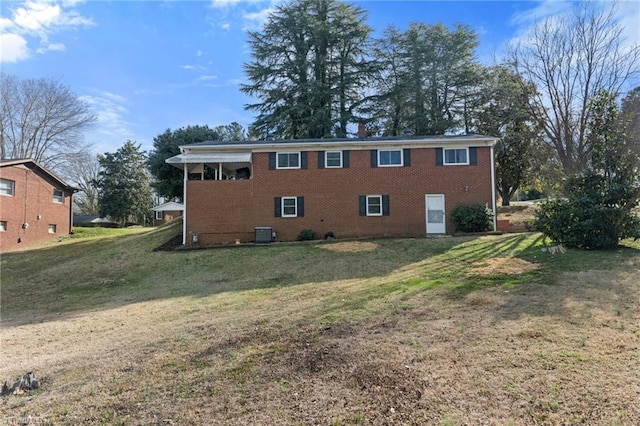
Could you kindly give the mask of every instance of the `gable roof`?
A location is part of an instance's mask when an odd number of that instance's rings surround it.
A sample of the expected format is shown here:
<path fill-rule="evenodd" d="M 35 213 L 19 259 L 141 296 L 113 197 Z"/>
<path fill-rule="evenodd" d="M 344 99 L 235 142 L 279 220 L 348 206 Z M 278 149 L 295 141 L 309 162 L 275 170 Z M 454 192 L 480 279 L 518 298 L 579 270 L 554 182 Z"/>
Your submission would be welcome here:
<path fill-rule="evenodd" d="M 184 211 L 184 205 L 179 203 L 173 202 L 169 202 L 162 204 L 152 208 L 152 211 Z"/>
<path fill-rule="evenodd" d="M 5 167 L 22 165 L 29 169 L 37 172 L 46 178 L 52 181 L 58 186 L 62 189 L 71 192 L 76 192 L 80 191 L 80 189 L 67 184 L 66 182 L 53 173 L 53 172 L 31 159 L 2 159 L 0 162 L 0 168 Z"/>

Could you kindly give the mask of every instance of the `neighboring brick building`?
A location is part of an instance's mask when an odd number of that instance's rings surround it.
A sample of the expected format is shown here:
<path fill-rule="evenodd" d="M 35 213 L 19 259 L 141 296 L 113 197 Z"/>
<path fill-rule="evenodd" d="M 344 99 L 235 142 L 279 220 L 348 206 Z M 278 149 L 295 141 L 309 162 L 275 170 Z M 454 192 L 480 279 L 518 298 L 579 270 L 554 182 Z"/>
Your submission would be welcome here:
<path fill-rule="evenodd" d="M 51 172 L 30 159 L 20 159 L 16 160 L 0 160 L 0 253 L 35 243 L 55 238 L 70 233 L 72 229 L 72 198 L 77 189 L 70 186 Z"/>
<path fill-rule="evenodd" d="M 255 241 L 257 227 L 271 227 L 278 241 L 296 240 L 301 230 L 310 229 L 323 236 L 331 232 L 337 238 L 378 236 L 407 237 L 453 233 L 454 227 L 450 220 L 451 211 L 459 204 L 483 203 L 495 212 L 493 147 L 497 139 L 483 136 L 434 136 L 418 137 L 405 137 L 302 140 L 280 140 L 245 142 L 205 142 L 182 146 L 180 155 L 167 159 L 168 163 L 185 170 L 184 245 L 205 245 Z"/>
<path fill-rule="evenodd" d="M 184 206 L 182 204 L 174 202 L 168 202 L 152 208 L 154 215 L 153 226 L 159 226 L 183 215 Z"/>

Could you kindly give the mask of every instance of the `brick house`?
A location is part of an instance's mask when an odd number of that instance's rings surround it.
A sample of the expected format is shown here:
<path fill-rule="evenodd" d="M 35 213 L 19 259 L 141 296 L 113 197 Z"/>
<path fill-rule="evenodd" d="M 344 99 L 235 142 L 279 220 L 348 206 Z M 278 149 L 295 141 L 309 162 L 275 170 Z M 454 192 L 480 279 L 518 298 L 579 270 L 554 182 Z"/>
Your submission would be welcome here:
<path fill-rule="evenodd" d="M 167 202 L 152 208 L 152 210 L 154 213 L 153 226 L 159 226 L 183 215 L 184 207 L 182 204 L 174 202 Z"/>
<path fill-rule="evenodd" d="M 332 232 L 336 239 L 373 236 L 412 237 L 453 233 L 455 229 L 450 219 L 451 212 L 459 204 L 483 203 L 495 212 L 495 183 L 493 153 L 496 138 L 482 136 L 405 136 L 401 137 L 303 140 L 271 140 L 244 142 L 203 142 L 180 147 L 182 153 L 165 161 L 184 170 L 184 196 L 183 245 L 204 245 L 254 241 L 261 230 L 271 228 L 277 241 L 296 240 L 301 230 L 310 229 L 322 237 Z"/>
<path fill-rule="evenodd" d="M 14 160 L 0 160 L 0 252 L 10 251 L 34 243 L 52 239 L 70 233 L 72 229 L 73 217 L 72 212 L 73 194 L 79 190 L 68 185 L 64 181 L 48 170 L 31 159 L 18 159 Z"/>

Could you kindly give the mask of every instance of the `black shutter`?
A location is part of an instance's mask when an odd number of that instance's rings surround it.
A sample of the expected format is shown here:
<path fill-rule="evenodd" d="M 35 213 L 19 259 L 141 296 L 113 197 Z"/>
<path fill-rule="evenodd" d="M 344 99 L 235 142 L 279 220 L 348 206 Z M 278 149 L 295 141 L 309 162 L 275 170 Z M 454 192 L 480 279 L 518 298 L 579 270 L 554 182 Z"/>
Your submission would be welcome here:
<path fill-rule="evenodd" d="M 477 165 L 477 148 L 475 147 L 469 147 L 469 161 L 470 165 Z"/>
<path fill-rule="evenodd" d="M 389 195 L 383 195 L 382 198 L 382 212 L 383 216 L 389 216 L 390 212 L 389 201 Z"/>
<path fill-rule="evenodd" d="M 347 150 L 343 150 L 342 153 L 343 159 L 342 157 L 343 163 L 343 168 L 349 168 L 349 151 Z"/>
<path fill-rule="evenodd" d="M 442 166 L 443 164 L 443 149 L 441 148 L 436 148 L 436 165 L 438 166 Z"/>
<path fill-rule="evenodd" d="M 280 217 L 282 216 L 281 201 L 281 197 L 275 197 L 274 199 L 275 217 Z"/>
<path fill-rule="evenodd" d="M 319 151 L 317 152 L 318 158 L 318 169 L 322 169 L 325 168 L 325 152 L 323 151 Z"/>
<path fill-rule="evenodd" d="M 308 167 L 308 152 L 304 151 L 300 153 L 301 166 L 302 169 L 307 169 Z"/>
<path fill-rule="evenodd" d="M 304 197 L 297 197 L 296 204 L 297 202 L 297 216 L 300 217 L 304 217 Z"/>
<path fill-rule="evenodd" d="M 408 167 L 411 166 L 411 150 L 409 149 L 403 149 L 403 165 L 404 167 Z"/>
<path fill-rule="evenodd" d="M 269 155 L 269 169 L 272 170 L 276 169 L 276 153 L 274 152 L 270 152 Z"/>
<path fill-rule="evenodd" d="M 376 150 L 371 150 L 371 167 L 375 167 L 374 168 L 378 166 L 377 159 L 378 155 L 378 151 Z"/>
<path fill-rule="evenodd" d="M 366 196 L 362 195 L 360 195 L 359 198 L 359 215 L 362 216 L 366 216 Z"/>

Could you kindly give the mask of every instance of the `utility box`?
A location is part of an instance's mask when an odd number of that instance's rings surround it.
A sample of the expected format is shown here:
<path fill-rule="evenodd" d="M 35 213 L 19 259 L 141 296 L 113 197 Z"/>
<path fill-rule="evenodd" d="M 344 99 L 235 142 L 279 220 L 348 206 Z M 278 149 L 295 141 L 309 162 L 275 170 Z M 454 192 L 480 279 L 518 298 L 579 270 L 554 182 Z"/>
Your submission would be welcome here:
<path fill-rule="evenodd" d="M 274 239 L 275 234 L 271 227 L 255 227 L 255 244 L 270 244 Z"/>

